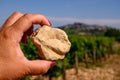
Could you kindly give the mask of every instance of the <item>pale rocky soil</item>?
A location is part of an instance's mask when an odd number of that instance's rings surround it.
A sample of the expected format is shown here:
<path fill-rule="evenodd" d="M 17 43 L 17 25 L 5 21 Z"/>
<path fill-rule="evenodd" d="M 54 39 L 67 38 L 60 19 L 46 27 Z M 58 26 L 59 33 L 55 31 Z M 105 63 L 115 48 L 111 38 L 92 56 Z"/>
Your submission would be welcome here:
<path fill-rule="evenodd" d="M 93 67 L 88 69 L 86 68 L 79 68 L 78 75 L 75 75 L 75 69 L 74 68 L 72 69 L 66 70 L 67 77 L 65 78 L 68 80 L 120 80 L 120 56 L 116 55 L 112 56 L 109 60 L 105 61 L 105 65 L 102 67 Z M 30 80 L 50 80 L 48 78 L 40 79 L 41 78 L 37 79 L 36 77 L 32 77 L 32 79 Z M 54 80 L 62 80 L 62 77 L 58 77 L 57 79 L 55 78 L 51 79 Z"/>

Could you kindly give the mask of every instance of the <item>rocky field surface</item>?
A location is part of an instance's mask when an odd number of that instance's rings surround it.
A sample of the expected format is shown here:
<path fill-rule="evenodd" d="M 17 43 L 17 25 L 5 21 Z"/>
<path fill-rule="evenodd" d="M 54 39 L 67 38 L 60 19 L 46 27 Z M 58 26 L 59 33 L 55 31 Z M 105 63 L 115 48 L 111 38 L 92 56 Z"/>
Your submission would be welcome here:
<path fill-rule="evenodd" d="M 78 73 L 78 75 L 75 74 L 75 69 L 74 68 L 66 70 L 66 75 L 67 73 L 66 78 L 68 80 L 120 80 L 120 56 L 116 55 L 112 56 L 108 61 L 105 61 L 105 65 L 103 67 L 99 67 L 85 68 L 81 67 L 83 68 L 79 68 Z M 35 76 L 30 79 L 32 80 L 49 80 L 48 77 L 40 78 L 40 76 L 38 77 Z M 63 80 L 61 75 L 60 77 L 56 78 L 52 78 L 52 80 Z"/>

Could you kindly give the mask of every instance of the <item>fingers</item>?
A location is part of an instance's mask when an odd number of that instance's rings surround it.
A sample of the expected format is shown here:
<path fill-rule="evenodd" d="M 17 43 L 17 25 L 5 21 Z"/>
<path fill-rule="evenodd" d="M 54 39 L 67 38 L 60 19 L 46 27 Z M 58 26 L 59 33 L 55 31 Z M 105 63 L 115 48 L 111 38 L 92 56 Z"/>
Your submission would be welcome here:
<path fill-rule="evenodd" d="M 15 23 L 22 15 L 23 17 L 23 14 L 19 12 L 14 12 L 6 21 L 3 25 L 5 27 L 11 26 L 14 22 Z"/>
<path fill-rule="evenodd" d="M 32 60 L 34 61 L 30 61 L 28 65 L 30 69 L 30 71 L 29 71 L 31 75 L 36 75 L 46 73 L 49 69 L 49 68 L 53 67 L 56 63 L 54 62 L 42 60 Z"/>
<path fill-rule="evenodd" d="M 24 15 L 16 21 L 13 25 L 14 28 L 19 31 L 23 33 L 24 32 L 28 30 L 33 24 L 47 25 L 50 25 L 49 20 L 48 22 L 47 18 L 42 15 L 38 14 L 26 14 Z"/>
<path fill-rule="evenodd" d="M 19 12 L 16 12 L 12 14 L 7 20 L 4 24 L 2 28 L 2 29 L 6 27 L 10 26 L 10 30 L 11 28 L 9 36 L 12 32 L 14 35 L 10 35 L 15 37 L 13 38 L 18 38 L 19 36 L 19 40 L 17 41 L 21 41 L 22 38 L 22 42 L 24 42 L 25 44 L 27 35 L 30 35 L 32 32 L 31 28 L 32 29 L 33 29 L 33 25 L 35 24 L 44 25 L 48 25 L 49 27 L 50 24 L 46 17 L 42 15 L 38 14 L 23 14 Z M 6 31 L 8 29 L 7 27 Z"/>
<path fill-rule="evenodd" d="M 23 36 L 21 42 L 23 42 L 25 45 L 27 42 L 27 36 L 30 36 L 31 35 L 33 31 L 33 27 L 32 27 L 26 31 Z"/>

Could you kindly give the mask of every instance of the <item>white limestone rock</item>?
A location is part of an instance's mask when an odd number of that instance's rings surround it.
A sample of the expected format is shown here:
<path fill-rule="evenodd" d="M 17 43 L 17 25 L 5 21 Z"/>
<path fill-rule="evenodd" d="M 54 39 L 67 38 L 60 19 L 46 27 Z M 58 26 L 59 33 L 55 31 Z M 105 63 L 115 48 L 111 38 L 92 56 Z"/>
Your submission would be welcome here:
<path fill-rule="evenodd" d="M 71 45 L 70 41 L 68 39 L 67 34 L 62 30 L 57 28 L 53 28 L 45 25 L 39 28 L 34 32 L 32 33 L 30 37 L 33 42 L 37 47 L 39 51 L 39 55 L 44 59 L 48 60 L 52 60 L 63 59 L 64 58 L 66 53 L 69 52 Z"/>

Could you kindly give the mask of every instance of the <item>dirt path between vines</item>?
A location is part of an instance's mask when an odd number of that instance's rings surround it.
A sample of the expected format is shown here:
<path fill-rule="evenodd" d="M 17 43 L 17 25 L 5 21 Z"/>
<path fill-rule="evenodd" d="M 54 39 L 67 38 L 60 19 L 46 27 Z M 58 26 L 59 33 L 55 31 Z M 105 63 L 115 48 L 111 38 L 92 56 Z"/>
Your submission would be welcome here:
<path fill-rule="evenodd" d="M 75 75 L 75 69 L 72 69 L 66 70 L 67 77 L 65 78 L 68 80 L 120 80 L 120 55 L 118 56 L 119 55 L 115 55 L 113 56 L 106 61 L 105 62 L 104 64 L 106 64 L 102 67 L 96 67 L 87 69 L 85 68 L 79 68 L 78 75 Z M 53 79 L 56 80 L 62 80 L 62 77 L 57 78 L 59 79 Z"/>
<path fill-rule="evenodd" d="M 112 68 L 114 70 L 115 74 L 115 76 L 113 80 L 120 80 L 120 55 L 114 55 L 111 59 L 106 62 L 105 67 L 108 68 Z"/>
<path fill-rule="evenodd" d="M 66 75 L 67 73 L 66 77 L 66 80 L 120 80 L 120 55 L 118 56 L 119 55 L 115 55 L 113 56 L 106 61 L 105 62 L 104 64 L 106 64 L 102 67 L 93 67 L 88 69 L 86 68 L 80 67 L 78 73 L 78 75 L 75 74 L 75 69 L 74 68 L 66 70 Z M 53 78 L 52 80 L 63 80 L 62 77 L 63 76 L 61 76 L 57 78 Z M 43 78 L 45 79 L 41 78 L 43 79 L 30 79 L 33 80 L 50 80 L 47 78 Z"/>

